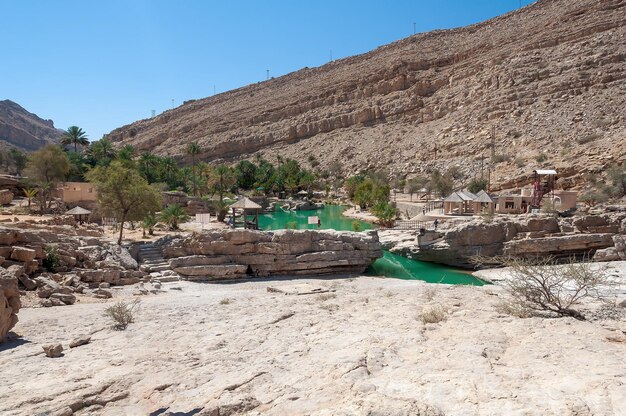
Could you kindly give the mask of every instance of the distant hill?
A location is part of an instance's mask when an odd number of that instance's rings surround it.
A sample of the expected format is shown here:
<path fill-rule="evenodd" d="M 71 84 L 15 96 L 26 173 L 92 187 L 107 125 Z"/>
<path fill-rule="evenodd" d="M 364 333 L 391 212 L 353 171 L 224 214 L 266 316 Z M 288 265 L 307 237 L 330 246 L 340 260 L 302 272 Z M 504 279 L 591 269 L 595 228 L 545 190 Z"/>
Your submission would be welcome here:
<path fill-rule="evenodd" d="M 29 112 L 15 102 L 8 100 L 0 101 L 0 147 L 14 147 L 27 152 L 36 150 L 48 144 L 58 142 L 64 131 L 55 128 L 52 120 L 45 120 L 32 113 Z"/>
<path fill-rule="evenodd" d="M 626 0 L 540 0 L 530 6 L 481 23 L 462 28 L 417 34 L 361 55 L 338 60 L 316 68 L 307 68 L 273 79 L 184 104 L 163 114 L 113 130 L 108 137 L 118 146 L 133 144 L 138 150 L 173 156 L 190 163 L 186 150 L 188 142 L 197 141 L 202 150 L 196 159 L 233 162 L 260 153 L 273 160 L 278 155 L 295 158 L 306 165 L 315 157 L 322 168 L 334 161 L 342 161 L 347 174 L 365 168 L 384 168 L 396 175 L 422 175 L 436 169 L 460 169 L 464 181 L 491 171 L 492 188 L 512 189 L 527 182 L 533 168 L 557 168 L 564 186 L 577 187 L 584 183 L 584 175 L 603 174 L 608 166 L 626 160 Z"/>

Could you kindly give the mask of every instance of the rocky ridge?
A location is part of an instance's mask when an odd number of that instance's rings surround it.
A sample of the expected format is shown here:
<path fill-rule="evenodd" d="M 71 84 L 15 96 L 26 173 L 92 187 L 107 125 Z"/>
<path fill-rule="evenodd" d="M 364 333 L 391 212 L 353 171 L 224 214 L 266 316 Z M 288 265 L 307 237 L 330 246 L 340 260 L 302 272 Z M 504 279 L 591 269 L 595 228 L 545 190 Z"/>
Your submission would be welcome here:
<path fill-rule="evenodd" d="M 45 120 L 32 113 L 29 112 L 13 101 L 8 100 L 0 101 L 0 142 L 24 151 L 34 151 L 48 144 L 55 143 L 59 140 L 64 131 L 55 128 L 52 120 Z"/>
<path fill-rule="evenodd" d="M 158 116 L 113 130 L 108 137 L 119 146 L 131 144 L 140 149 L 185 159 L 186 144 L 196 140 L 202 148 L 201 159 L 233 161 L 261 153 L 272 159 L 278 154 L 304 161 L 312 154 L 325 166 L 336 159 L 343 162 L 348 173 L 365 168 L 388 168 L 394 173 L 410 175 L 458 165 L 467 178 L 480 173 L 482 157 L 488 163 L 490 154 L 498 156 L 491 167 L 493 189 L 518 187 L 527 182 L 529 173 L 537 166 L 558 168 L 564 188 L 580 186 L 588 174 L 602 174 L 607 166 L 624 159 L 626 148 L 626 119 L 623 113 L 626 101 L 626 0 L 541 0 L 523 9 L 468 27 L 414 35 L 364 54 L 335 61 L 317 68 L 307 68 L 273 79 L 186 104 Z"/>

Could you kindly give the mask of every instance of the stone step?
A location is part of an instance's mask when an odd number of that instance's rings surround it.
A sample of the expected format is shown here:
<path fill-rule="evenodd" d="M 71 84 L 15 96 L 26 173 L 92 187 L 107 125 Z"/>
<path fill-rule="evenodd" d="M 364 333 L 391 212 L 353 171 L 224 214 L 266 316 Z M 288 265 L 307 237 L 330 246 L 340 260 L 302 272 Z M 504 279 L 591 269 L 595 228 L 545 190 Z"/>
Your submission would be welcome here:
<path fill-rule="evenodd" d="M 154 249 L 150 249 L 152 250 L 139 250 L 138 252 L 140 255 L 155 254 L 161 255 L 162 254 L 160 250 Z"/>
<path fill-rule="evenodd" d="M 150 271 L 153 272 L 159 272 L 163 271 L 170 270 L 170 268 L 169 264 L 165 264 L 167 265 L 155 266 L 150 266 Z"/>
<path fill-rule="evenodd" d="M 153 264 L 151 265 L 160 264 L 168 264 L 170 263 L 166 260 L 162 258 L 160 259 L 153 259 L 147 260 L 142 262 L 142 264 L 149 264 L 147 265 Z"/>

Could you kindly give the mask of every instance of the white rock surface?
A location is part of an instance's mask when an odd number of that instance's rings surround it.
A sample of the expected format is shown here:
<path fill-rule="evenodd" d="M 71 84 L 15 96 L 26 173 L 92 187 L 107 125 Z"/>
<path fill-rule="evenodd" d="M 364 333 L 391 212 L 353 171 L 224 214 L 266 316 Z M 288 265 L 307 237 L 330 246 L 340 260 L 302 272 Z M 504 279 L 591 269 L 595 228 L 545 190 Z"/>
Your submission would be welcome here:
<path fill-rule="evenodd" d="M 131 300 L 131 288 L 122 288 L 116 298 L 108 302 L 49 309 L 29 308 L 20 310 L 20 320 L 13 330 L 29 342 L 11 341 L 0 350 L 1 379 L 11 381 L 0 385 L 0 415 L 34 415 L 48 411 L 69 414 L 123 415 L 197 411 L 202 415 L 304 415 L 619 415 L 626 407 L 626 345 L 616 334 L 626 332 L 626 320 L 581 322 L 571 319 L 521 319 L 499 314 L 494 307 L 502 297 L 499 286 L 469 287 L 425 284 L 421 282 L 367 277 L 353 279 L 252 281 L 235 284 L 204 284 L 181 282 L 163 284 L 164 294 L 143 297 L 136 319 L 124 332 L 108 329 L 102 309 L 126 296 Z M 42 344 L 59 343 L 65 346 L 79 335 L 91 336 L 90 344 L 66 350 L 64 356 L 51 361 L 41 354 Z M 425 308 L 440 305 L 448 313 L 444 322 L 423 325 L 417 315 Z M 304 287 L 331 290 L 323 294 L 300 295 Z"/>

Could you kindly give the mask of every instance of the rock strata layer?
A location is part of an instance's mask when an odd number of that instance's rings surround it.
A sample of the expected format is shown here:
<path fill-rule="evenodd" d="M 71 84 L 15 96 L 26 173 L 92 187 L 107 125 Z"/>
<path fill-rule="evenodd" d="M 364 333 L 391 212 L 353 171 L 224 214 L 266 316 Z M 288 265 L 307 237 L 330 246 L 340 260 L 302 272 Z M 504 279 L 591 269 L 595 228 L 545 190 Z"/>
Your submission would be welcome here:
<path fill-rule="evenodd" d="M 425 174 L 434 168 L 442 170 L 455 165 L 468 179 L 480 172 L 482 160 L 494 150 L 501 161 L 492 165 L 491 186 L 511 189 L 529 183 L 539 155 L 548 159 L 542 164 L 556 167 L 567 186 L 579 185 L 589 172 L 605 175 L 607 166 L 625 159 L 626 148 L 626 94 L 626 3 L 622 0 L 541 0 L 521 9 L 481 23 L 462 28 L 417 34 L 364 54 L 334 61 L 317 68 L 305 68 L 280 77 L 202 99 L 188 101 L 179 107 L 112 131 L 108 137 L 118 146 L 131 144 L 140 151 L 150 151 L 191 161 L 185 150 L 188 142 L 197 142 L 202 149 L 196 160 L 235 160 L 261 153 L 273 158 L 278 154 L 306 163 L 312 154 L 323 168 L 340 159 L 348 173 L 368 168 L 388 169 L 395 174 Z"/>
<path fill-rule="evenodd" d="M 282 230 L 274 232 L 266 232 L 247 230 L 222 230 L 197 233 L 187 237 L 168 240 L 161 244 L 164 257 L 168 258 L 172 269 L 183 277 L 192 280 L 215 280 L 284 275 L 297 276 L 307 276 L 362 273 L 376 259 L 383 256 L 376 232 L 358 233 L 350 232 L 297 230 Z"/>
<path fill-rule="evenodd" d="M 479 218 L 461 224 L 457 224 L 428 235 L 428 241 L 424 238 L 416 239 L 413 232 L 412 236 L 400 235 L 393 231 L 386 235 L 382 235 L 383 247 L 391 251 L 417 260 L 433 262 L 461 267 L 473 268 L 472 257 L 477 256 L 491 257 L 501 255 L 516 257 L 557 257 L 586 256 L 597 261 L 602 261 L 626 259 L 626 246 L 624 238 L 626 234 L 626 214 L 621 213 L 598 215 L 586 215 L 569 218 L 558 218 L 536 215 L 500 217 L 488 222 Z"/>

